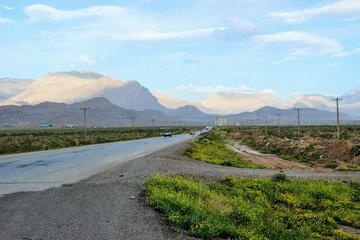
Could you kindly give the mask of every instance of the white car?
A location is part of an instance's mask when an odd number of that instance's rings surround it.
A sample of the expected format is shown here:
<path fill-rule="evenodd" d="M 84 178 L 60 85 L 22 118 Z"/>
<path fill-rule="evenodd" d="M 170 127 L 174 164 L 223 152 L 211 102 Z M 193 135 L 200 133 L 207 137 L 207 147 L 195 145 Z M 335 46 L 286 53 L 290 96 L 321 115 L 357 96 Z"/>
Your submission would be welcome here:
<path fill-rule="evenodd" d="M 163 133 L 163 137 L 172 137 L 172 132 L 168 131 L 167 131 Z"/>

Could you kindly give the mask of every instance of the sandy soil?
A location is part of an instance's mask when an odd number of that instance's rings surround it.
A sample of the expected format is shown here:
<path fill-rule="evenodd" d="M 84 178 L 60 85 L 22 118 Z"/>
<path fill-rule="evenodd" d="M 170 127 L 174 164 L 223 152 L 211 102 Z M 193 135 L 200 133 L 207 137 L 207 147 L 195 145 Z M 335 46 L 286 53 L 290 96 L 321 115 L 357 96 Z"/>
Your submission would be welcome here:
<path fill-rule="evenodd" d="M 334 170 L 327 168 L 322 168 L 318 167 L 314 168 L 307 165 L 292 161 L 285 160 L 275 155 L 269 154 L 263 154 L 246 146 L 239 143 L 235 141 L 228 141 L 227 146 L 230 149 L 238 153 L 245 159 L 262 165 L 269 169 L 277 169 L 286 170 L 284 169 L 304 170 L 322 172 L 333 172 Z"/>

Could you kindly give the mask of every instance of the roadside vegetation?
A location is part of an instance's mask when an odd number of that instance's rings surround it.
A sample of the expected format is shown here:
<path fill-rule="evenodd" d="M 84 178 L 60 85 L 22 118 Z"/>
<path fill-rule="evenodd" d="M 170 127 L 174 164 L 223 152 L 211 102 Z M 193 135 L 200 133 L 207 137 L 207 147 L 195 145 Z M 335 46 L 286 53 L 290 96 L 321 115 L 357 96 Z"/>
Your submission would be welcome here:
<path fill-rule="evenodd" d="M 307 164 L 313 167 L 323 167 L 346 171 L 360 171 L 360 126 L 350 126 L 342 127 L 342 132 L 339 140 L 336 137 L 336 129 L 332 126 L 310 126 L 302 127 L 300 136 L 297 133 L 297 127 L 287 127 L 281 127 L 281 131 L 279 134 L 276 127 L 269 127 L 268 133 L 265 133 L 265 127 L 228 128 L 224 129 L 228 137 L 263 153 L 275 154 L 286 160 L 296 161 Z"/>
<path fill-rule="evenodd" d="M 87 131 L 87 139 L 84 138 L 84 132 L 82 128 L 78 128 L 74 129 L 0 129 L 0 154 L 6 154 L 21 153 L 35 151 L 55 149 L 86 145 L 121 141 L 144 138 L 159 136 L 165 129 L 159 128 L 107 128 L 89 128 Z M 173 134 L 187 133 L 192 128 L 172 128 L 171 130 Z"/>
<path fill-rule="evenodd" d="M 276 240 L 280 239 L 285 240 L 326 239 L 331 240 L 354 240 L 360 238 L 348 230 L 343 230 L 346 225 L 350 229 L 357 231 L 360 229 L 360 182 L 340 182 L 317 180 L 290 180 L 283 174 L 279 174 L 270 178 L 257 178 L 251 179 L 228 176 L 219 181 L 207 181 L 198 177 L 155 175 L 147 182 L 146 191 L 148 204 L 164 215 L 170 224 L 183 230 L 188 235 L 205 239 L 250 239 L 259 240 L 263 239 Z"/>
<path fill-rule="evenodd" d="M 191 147 L 186 150 L 185 155 L 193 159 L 215 164 L 226 166 L 236 167 L 243 168 L 265 168 L 262 166 L 243 159 L 235 152 L 227 148 L 220 135 L 219 132 L 212 130 L 212 131 L 205 133 L 195 142 L 191 143 Z"/>

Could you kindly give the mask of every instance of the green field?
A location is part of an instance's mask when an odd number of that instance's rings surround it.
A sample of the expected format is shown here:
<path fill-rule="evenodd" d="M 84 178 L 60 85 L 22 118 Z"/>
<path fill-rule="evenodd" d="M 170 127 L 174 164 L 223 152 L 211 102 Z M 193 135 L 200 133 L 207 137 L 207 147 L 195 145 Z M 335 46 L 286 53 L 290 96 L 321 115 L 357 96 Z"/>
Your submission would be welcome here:
<path fill-rule="evenodd" d="M 84 138 L 84 131 L 80 127 L 75 129 L 0 129 L 0 154 L 9 154 L 54 149 L 70 147 L 93 144 L 113 142 L 158 136 L 165 130 L 161 128 L 93 128 L 87 129 L 87 139 Z M 189 132 L 191 128 L 176 128 L 174 127 L 170 130 L 175 134 L 184 133 Z"/>
<path fill-rule="evenodd" d="M 285 175 L 276 175 L 271 179 L 258 178 L 250 179 L 244 178 L 226 177 L 219 181 L 206 181 L 200 178 L 179 176 L 171 177 L 163 175 L 155 175 L 147 182 L 146 191 L 148 204 L 164 215 L 171 225 L 181 229 L 188 235 L 205 239 L 219 238 L 223 239 L 286 240 L 304 240 L 312 239 L 345 240 L 360 239 L 360 237 L 340 229 L 344 226 L 348 226 L 354 229 L 360 229 L 360 184 L 356 182 L 342 182 L 315 180 L 288 180 Z"/>
<path fill-rule="evenodd" d="M 191 158 L 202 161 L 214 164 L 243 168 L 263 168 L 262 166 L 243 159 L 235 152 L 227 148 L 224 142 L 223 142 L 219 133 L 215 131 L 210 132 L 206 133 L 202 136 L 195 142 L 191 143 L 191 147 L 186 150 L 185 155 Z"/>

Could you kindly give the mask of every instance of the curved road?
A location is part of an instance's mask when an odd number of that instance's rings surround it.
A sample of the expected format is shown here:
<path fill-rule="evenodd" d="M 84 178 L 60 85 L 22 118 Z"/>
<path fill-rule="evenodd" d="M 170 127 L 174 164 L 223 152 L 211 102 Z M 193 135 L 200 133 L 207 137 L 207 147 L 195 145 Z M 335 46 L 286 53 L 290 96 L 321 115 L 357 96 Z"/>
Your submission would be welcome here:
<path fill-rule="evenodd" d="M 160 137 L 120 142 L 92 145 L 64 149 L 9 155 L 0 157 L 0 196 L 6 194 L 25 191 L 39 191 L 65 184 L 74 183 L 111 168 L 121 163 L 144 156 L 167 147 L 186 141 L 190 140 L 194 137 L 187 134 L 182 134 L 168 138 Z"/>

